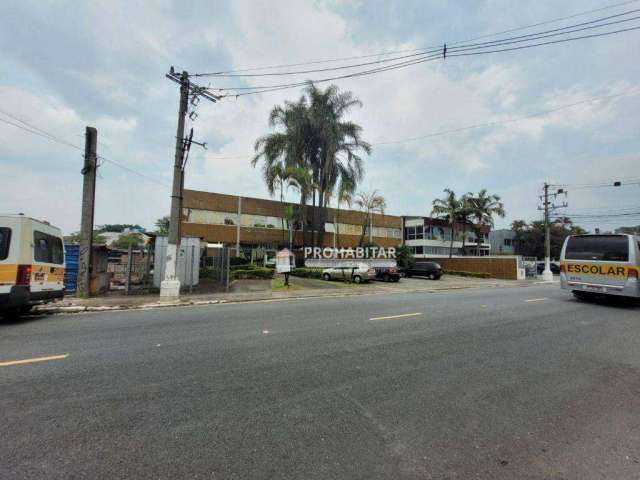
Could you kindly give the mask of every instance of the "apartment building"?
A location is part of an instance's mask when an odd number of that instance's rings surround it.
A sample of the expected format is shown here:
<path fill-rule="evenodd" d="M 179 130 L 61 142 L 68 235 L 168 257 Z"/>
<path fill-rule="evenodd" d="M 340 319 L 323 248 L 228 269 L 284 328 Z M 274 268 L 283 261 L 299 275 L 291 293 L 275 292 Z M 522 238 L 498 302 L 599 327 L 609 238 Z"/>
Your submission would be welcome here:
<path fill-rule="evenodd" d="M 448 257 L 451 249 L 451 240 L 452 228 L 446 220 L 428 217 L 415 217 L 403 216 L 403 236 L 404 244 L 408 246 L 416 258 Z M 478 247 L 475 226 L 456 224 L 452 255 L 476 255 Z M 492 249 L 487 239 L 491 227 L 483 225 L 480 230 L 479 254 L 482 256 L 489 255 Z"/>

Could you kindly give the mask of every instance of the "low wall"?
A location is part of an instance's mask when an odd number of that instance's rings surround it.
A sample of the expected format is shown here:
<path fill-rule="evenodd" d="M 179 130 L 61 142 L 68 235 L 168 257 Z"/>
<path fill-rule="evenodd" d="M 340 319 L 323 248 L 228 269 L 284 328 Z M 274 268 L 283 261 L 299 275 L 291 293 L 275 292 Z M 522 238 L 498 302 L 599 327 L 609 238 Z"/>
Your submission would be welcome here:
<path fill-rule="evenodd" d="M 501 279 L 510 279 L 514 280 L 518 279 L 518 256 L 484 256 L 482 257 L 454 257 L 450 258 L 446 257 L 421 258 L 416 260 L 417 264 L 423 261 L 438 262 L 445 270 L 484 273 L 488 273 L 492 278 Z"/>

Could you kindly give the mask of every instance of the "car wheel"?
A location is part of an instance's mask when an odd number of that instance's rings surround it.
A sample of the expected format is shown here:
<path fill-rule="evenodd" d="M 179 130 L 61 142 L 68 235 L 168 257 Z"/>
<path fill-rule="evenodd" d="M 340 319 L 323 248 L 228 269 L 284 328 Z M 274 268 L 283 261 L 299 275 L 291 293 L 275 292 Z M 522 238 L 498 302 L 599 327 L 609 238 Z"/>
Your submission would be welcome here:
<path fill-rule="evenodd" d="M 383 276 L 383 280 L 384 282 L 388 282 L 390 281 L 390 277 L 389 274 L 385 273 Z"/>
<path fill-rule="evenodd" d="M 394 280 L 392 281 L 397 283 L 399 280 L 399 278 L 397 277 L 393 279 Z"/>
<path fill-rule="evenodd" d="M 356 274 L 353 278 L 353 282 L 357 284 L 359 284 L 363 281 L 362 280 L 361 276 L 357 275 Z"/>
<path fill-rule="evenodd" d="M 324 273 L 322 277 L 324 279 L 322 280 L 328 281 L 332 278 L 331 277 L 329 273 Z"/>
<path fill-rule="evenodd" d="M 436 275 L 432 273 L 430 273 L 428 278 L 431 280 L 436 280 Z"/>

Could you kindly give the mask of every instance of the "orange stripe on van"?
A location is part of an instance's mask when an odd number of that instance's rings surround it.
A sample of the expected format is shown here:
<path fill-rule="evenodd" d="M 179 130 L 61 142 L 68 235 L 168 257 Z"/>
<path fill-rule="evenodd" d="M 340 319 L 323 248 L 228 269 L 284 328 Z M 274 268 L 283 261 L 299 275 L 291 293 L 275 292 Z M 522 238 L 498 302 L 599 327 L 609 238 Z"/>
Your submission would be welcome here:
<path fill-rule="evenodd" d="M 0 285 L 5 285 L 9 284 L 11 285 L 15 284 L 17 273 L 17 264 L 0 264 Z"/>

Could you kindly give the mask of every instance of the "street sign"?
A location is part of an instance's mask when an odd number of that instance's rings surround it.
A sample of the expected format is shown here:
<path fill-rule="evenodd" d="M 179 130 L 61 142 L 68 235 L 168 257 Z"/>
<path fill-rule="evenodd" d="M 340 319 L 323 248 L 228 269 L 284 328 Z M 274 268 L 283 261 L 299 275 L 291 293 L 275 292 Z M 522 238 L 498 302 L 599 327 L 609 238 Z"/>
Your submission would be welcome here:
<path fill-rule="evenodd" d="M 276 269 L 277 273 L 289 273 L 292 269 L 292 265 L 293 255 L 288 249 L 284 249 L 276 253 Z"/>

